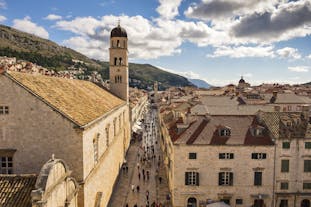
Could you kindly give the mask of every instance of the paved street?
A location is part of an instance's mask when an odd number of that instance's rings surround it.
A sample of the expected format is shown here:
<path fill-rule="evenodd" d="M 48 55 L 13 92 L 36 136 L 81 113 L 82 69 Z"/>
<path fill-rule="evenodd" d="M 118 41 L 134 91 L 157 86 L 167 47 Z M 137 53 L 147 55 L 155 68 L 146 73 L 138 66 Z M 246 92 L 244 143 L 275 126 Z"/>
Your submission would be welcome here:
<path fill-rule="evenodd" d="M 122 168 L 120 172 L 119 179 L 115 187 L 111 198 L 109 204 L 110 207 L 133 207 L 138 206 L 136 207 L 167 206 L 171 206 L 167 200 L 167 196 L 169 193 L 165 170 L 163 163 L 162 155 L 157 134 L 156 132 L 155 111 L 150 111 L 146 113 L 142 127 L 142 140 L 140 141 L 136 140 L 135 143 L 132 143 L 128 151 L 127 157 L 126 157 L 128 169 Z"/>

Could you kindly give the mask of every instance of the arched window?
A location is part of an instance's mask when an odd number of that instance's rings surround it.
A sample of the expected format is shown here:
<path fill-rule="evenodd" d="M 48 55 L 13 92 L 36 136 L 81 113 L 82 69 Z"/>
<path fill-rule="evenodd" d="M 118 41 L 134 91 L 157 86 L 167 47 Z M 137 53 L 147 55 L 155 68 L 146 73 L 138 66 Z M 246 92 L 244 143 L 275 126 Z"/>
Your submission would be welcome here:
<path fill-rule="evenodd" d="M 98 145 L 100 134 L 98 134 L 100 133 L 96 134 L 95 138 L 93 140 L 93 144 L 94 158 L 94 163 L 96 164 L 98 161 Z"/>
<path fill-rule="evenodd" d="M 110 137 L 109 131 L 110 125 L 108 124 L 105 129 L 106 135 L 106 147 L 109 147 L 109 135 Z"/>
<path fill-rule="evenodd" d="M 119 76 L 119 82 L 122 83 L 122 76 Z"/>
<path fill-rule="evenodd" d="M 126 41 L 124 39 L 123 44 L 124 48 L 126 48 Z"/>
<path fill-rule="evenodd" d="M 117 60 L 118 60 L 116 56 L 114 59 L 114 65 L 117 65 Z"/>
<path fill-rule="evenodd" d="M 119 61 L 119 65 L 122 65 L 122 58 L 120 56 Z"/>
<path fill-rule="evenodd" d="M 187 207 L 197 207 L 197 202 L 196 198 L 192 197 L 188 199 L 187 203 Z"/>
<path fill-rule="evenodd" d="M 117 40 L 117 47 L 120 47 L 120 42 L 121 41 Z"/>
<path fill-rule="evenodd" d="M 119 82 L 118 81 L 118 76 L 115 76 L 115 83 Z"/>
<path fill-rule="evenodd" d="M 114 118 L 113 122 L 114 128 L 114 136 L 116 136 L 117 132 L 116 124 L 118 123 L 116 123 L 117 119 L 116 121 L 117 118 Z"/>
<path fill-rule="evenodd" d="M 303 201 L 302 199 L 301 206 L 302 207 L 310 207 L 310 200 L 306 199 L 305 199 Z"/>

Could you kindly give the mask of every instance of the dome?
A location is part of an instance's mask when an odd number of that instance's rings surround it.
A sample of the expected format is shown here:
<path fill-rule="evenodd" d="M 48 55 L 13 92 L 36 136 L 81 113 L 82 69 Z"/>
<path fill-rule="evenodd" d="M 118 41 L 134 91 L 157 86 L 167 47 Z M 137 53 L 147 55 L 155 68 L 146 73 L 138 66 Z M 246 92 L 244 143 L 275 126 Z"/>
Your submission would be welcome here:
<path fill-rule="evenodd" d="M 111 37 L 126 37 L 127 39 L 127 34 L 126 30 L 118 25 L 118 26 L 113 29 L 112 29 L 111 33 Z"/>
<path fill-rule="evenodd" d="M 245 83 L 245 80 L 243 79 L 243 75 L 239 81 L 239 83 Z"/>

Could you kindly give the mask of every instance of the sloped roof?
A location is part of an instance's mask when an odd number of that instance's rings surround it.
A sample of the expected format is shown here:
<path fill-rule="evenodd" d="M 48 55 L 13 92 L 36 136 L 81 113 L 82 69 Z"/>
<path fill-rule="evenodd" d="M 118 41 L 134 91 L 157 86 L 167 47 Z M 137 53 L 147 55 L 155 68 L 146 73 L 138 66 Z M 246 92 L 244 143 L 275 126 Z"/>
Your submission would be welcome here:
<path fill-rule="evenodd" d="M 36 175 L 0 175 L 0 206 L 3 207 L 30 207 L 32 206 L 31 201 L 31 191 L 34 189 L 37 177 Z"/>
<path fill-rule="evenodd" d="M 34 75 L 25 73 L 13 72 L 9 71 L 7 76 L 38 96 L 51 106 L 57 109 L 57 110 L 79 126 L 83 126 L 95 120 L 115 108 L 125 103 L 125 102 L 107 91 L 88 81 L 77 80 L 39 75 Z"/>
<path fill-rule="evenodd" d="M 256 116 L 249 116 L 228 115 L 224 116 L 210 116 L 209 118 L 203 117 L 195 117 L 196 121 L 194 124 L 189 126 L 190 127 L 173 142 L 176 144 L 193 144 L 224 145 L 273 145 L 271 138 L 265 130 L 263 136 L 258 137 L 254 136 L 250 133 L 250 128 L 256 121 Z M 230 136 L 221 137 L 218 130 L 220 125 L 229 127 L 231 132 Z"/>
<path fill-rule="evenodd" d="M 293 93 L 278 93 L 273 103 L 278 104 L 311 104 L 311 100 L 309 97 L 295 94 Z M 273 94 L 264 94 L 264 99 L 269 103 L 271 99 L 273 96 Z"/>

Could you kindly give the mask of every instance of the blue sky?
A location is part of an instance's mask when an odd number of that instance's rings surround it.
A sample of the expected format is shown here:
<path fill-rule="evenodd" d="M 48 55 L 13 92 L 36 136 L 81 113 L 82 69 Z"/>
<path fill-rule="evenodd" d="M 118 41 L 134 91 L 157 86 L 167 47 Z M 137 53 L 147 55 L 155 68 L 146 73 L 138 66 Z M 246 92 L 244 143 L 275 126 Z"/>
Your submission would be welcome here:
<path fill-rule="evenodd" d="M 91 0 L 87 1 L 77 0 L 30 0 L 24 1 L 0 0 L 0 23 L 49 39 L 65 46 L 70 47 L 92 58 L 104 60 L 108 60 L 108 42 L 110 30 L 121 20 L 121 24 L 128 32 L 129 42 L 130 62 L 149 63 L 167 70 L 192 78 L 201 78 L 214 85 L 224 85 L 237 82 L 242 74 L 248 82 L 255 85 L 263 83 L 302 83 L 311 81 L 311 0 L 290 1 L 284 0 L 250 0 L 246 1 L 234 0 L 193 0 Z"/>

